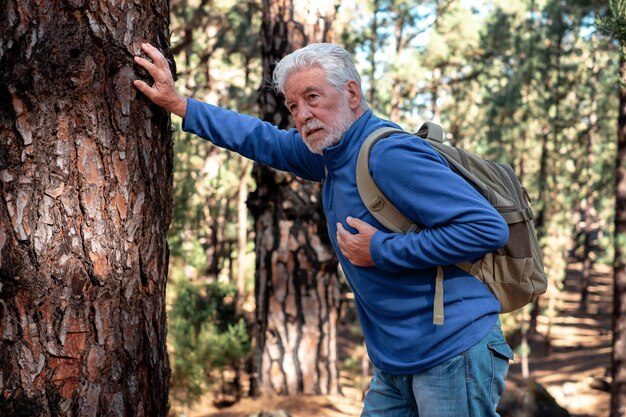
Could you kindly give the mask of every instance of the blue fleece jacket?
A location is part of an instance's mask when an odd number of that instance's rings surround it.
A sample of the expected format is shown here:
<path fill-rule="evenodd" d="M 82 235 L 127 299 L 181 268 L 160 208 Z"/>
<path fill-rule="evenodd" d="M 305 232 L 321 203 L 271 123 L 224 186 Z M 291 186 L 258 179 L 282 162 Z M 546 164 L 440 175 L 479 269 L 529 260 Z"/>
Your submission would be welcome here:
<path fill-rule="evenodd" d="M 256 161 L 313 181 L 323 181 L 323 204 L 330 238 L 352 289 L 371 361 L 380 370 L 395 374 L 413 374 L 438 364 L 470 348 L 488 333 L 498 318 L 500 304 L 482 283 L 453 265 L 458 262 L 477 258 L 502 246 L 508 238 L 508 226 L 493 207 L 466 182 L 452 171 L 442 157 L 423 140 L 410 134 L 397 134 L 378 142 L 371 151 L 370 169 L 377 184 L 400 211 L 424 228 L 420 232 L 403 235 L 386 230 L 368 211 L 361 200 L 356 187 L 356 161 L 360 145 L 371 132 L 382 126 L 398 126 L 375 116 L 369 111 L 357 120 L 334 147 L 327 148 L 321 156 L 310 152 L 295 129 L 286 131 L 255 118 L 189 99 L 183 129 Z M 373 237 L 370 248 L 376 267 L 355 267 L 343 256 L 336 241 L 336 223 L 341 222 L 348 231 L 357 232 L 345 223 L 348 216 L 359 218 L 379 229 Z M 433 306 L 436 269 L 438 265 L 444 266 L 444 293 L 445 325 L 433 325 Z"/>

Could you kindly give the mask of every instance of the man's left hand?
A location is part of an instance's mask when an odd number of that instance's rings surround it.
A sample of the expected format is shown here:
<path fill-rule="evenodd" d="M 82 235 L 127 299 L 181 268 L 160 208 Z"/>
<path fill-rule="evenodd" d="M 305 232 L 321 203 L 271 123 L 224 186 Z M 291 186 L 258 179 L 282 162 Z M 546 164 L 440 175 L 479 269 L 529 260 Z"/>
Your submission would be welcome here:
<path fill-rule="evenodd" d="M 379 230 L 369 224 L 357 218 L 348 217 L 346 221 L 348 225 L 356 229 L 357 233 L 353 234 L 346 230 L 340 222 L 337 223 L 337 240 L 342 253 L 355 266 L 367 267 L 375 265 L 372 259 L 370 251 L 370 244 L 372 236 Z"/>
<path fill-rule="evenodd" d="M 187 106 L 187 101 L 177 94 L 173 78 L 168 62 L 162 53 L 156 48 L 147 42 L 141 45 L 143 51 L 151 58 L 152 62 L 142 57 L 138 56 L 134 58 L 136 63 L 146 69 L 154 80 L 152 86 L 141 80 L 135 80 L 134 85 L 138 89 L 153 102 L 166 110 L 184 118 L 186 114 Z"/>

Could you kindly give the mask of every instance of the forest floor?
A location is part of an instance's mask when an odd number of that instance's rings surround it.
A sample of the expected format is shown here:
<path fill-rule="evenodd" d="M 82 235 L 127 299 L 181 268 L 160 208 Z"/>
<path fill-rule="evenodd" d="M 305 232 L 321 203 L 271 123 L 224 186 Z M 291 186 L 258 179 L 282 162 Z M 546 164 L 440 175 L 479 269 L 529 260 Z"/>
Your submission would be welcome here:
<path fill-rule="evenodd" d="M 580 265 L 570 265 L 564 290 L 559 296 L 556 316 L 549 330 L 545 316 L 540 316 L 538 324 L 538 336 L 530 341 L 531 351 L 529 358 L 530 377 L 544 386 L 557 403 L 569 411 L 572 417 L 609 417 L 610 396 L 608 392 L 592 388 L 592 384 L 607 384 L 610 380 L 610 360 L 612 345 L 611 318 L 613 301 L 612 278 L 612 270 L 606 265 L 596 265 L 590 279 L 587 311 L 583 312 L 579 310 L 580 290 Z M 521 379 L 521 366 L 518 361 L 511 367 L 509 379 Z M 547 347 L 545 341 L 549 332 L 551 344 Z"/>
<path fill-rule="evenodd" d="M 609 417 L 610 393 L 592 388 L 591 384 L 600 380 L 608 381 L 611 349 L 611 324 L 612 290 L 611 271 L 607 266 L 597 265 L 592 276 L 586 313 L 579 311 L 580 266 L 572 264 L 565 283 L 565 291 L 560 294 L 556 315 L 549 330 L 546 316 L 540 316 L 538 323 L 538 335 L 530 339 L 530 352 L 529 362 L 530 378 L 540 383 L 561 406 L 568 410 L 572 417 Z M 303 395 L 254 399 L 246 398 L 231 407 L 220 409 L 213 407 L 210 395 L 192 408 L 183 410 L 172 406 L 171 417 L 245 417 L 257 415 L 262 411 L 284 410 L 290 417 L 355 417 L 360 415 L 362 404 L 362 385 L 346 370 L 342 370 L 342 396 L 317 396 Z M 338 333 L 342 337 L 340 349 L 340 366 L 345 365 L 347 359 L 362 352 L 362 346 L 355 342 L 353 323 L 344 322 Z M 521 381 L 521 361 L 516 357 L 516 363 L 512 364 L 509 375 L 509 381 Z M 549 331 L 551 343 L 549 347 L 544 342 Z"/>

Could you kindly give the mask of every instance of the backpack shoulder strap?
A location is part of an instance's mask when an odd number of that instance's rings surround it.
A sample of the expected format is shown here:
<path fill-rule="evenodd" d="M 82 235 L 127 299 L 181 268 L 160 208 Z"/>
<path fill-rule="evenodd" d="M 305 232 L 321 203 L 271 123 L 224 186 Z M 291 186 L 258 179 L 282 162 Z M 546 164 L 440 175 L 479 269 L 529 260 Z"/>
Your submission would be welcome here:
<path fill-rule="evenodd" d="M 384 127 L 376 130 L 367 137 L 361 146 L 357 161 L 356 177 L 357 181 L 357 187 L 361 198 L 372 215 L 382 224 L 387 228 L 395 232 L 404 233 L 413 232 L 419 230 L 419 227 L 397 210 L 375 183 L 370 173 L 369 166 L 369 158 L 372 147 L 380 140 L 395 133 L 406 133 L 405 131 L 389 127 Z M 434 141 L 439 143 L 443 143 L 444 132 L 440 125 L 430 122 L 424 122 L 416 134 L 430 142 Z"/>
<path fill-rule="evenodd" d="M 419 230 L 419 227 L 397 210 L 375 183 L 370 173 L 369 166 L 369 159 L 371 150 L 374 144 L 380 140 L 395 133 L 407 133 L 402 130 L 388 127 L 384 127 L 376 130 L 367 137 L 361 146 L 357 160 L 356 177 L 358 190 L 362 200 L 372 215 L 386 228 L 395 232 L 404 233 L 413 232 Z"/>
<path fill-rule="evenodd" d="M 369 162 L 370 152 L 374 144 L 380 140 L 395 133 L 407 133 L 401 130 L 385 127 L 376 130 L 365 139 L 360 149 L 357 161 L 357 187 L 362 200 L 372 215 L 383 225 L 390 230 L 401 233 L 406 233 L 419 231 L 419 227 L 397 210 L 375 183 L 369 171 Z M 433 325 L 444 325 L 443 278 L 443 269 L 440 265 L 437 270 L 433 308 Z M 440 126 L 432 123 L 424 123 L 417 135 L 439 142 L 443 142 L 443 131 Z"/>
<path fill-rule="evenodd" d="M 422 138 L 435 141 L 443 144 L 444 133 L 443 128 L 439 125 L 435 123 L 429 122 L 424 122 L 416 134 L 418 136 Z"/>

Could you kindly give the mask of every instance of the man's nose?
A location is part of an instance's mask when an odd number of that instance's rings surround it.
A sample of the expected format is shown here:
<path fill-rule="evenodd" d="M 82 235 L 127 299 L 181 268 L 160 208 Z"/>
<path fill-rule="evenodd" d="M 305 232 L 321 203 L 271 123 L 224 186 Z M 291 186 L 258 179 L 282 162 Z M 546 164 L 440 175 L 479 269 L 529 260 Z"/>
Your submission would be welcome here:
<path fill-rule="evenodd" d="M 304 105 L 298 107 L 297 118 L 299 122 L 303 125 L 304 125 L 314 118 L 313 114 L 310 109 L 309 106 Z"/>

